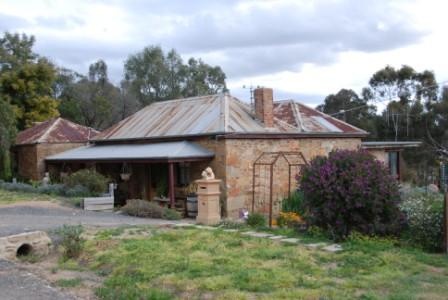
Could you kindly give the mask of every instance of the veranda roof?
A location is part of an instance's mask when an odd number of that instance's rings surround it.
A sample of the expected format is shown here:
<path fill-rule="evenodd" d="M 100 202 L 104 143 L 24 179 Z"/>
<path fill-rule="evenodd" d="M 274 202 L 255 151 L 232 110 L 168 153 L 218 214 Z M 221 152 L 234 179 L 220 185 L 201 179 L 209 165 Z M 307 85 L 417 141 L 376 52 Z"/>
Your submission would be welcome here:
<path fill-rule="evenodd" d="M 214 157 L 214 153 L 197 144 L 186 141 L 180 141 L 176 142 L 172 142 L 145 144 L 127 144 L 105 145 L 94 145 L 76 148 L 68 151 L 47 157 L 46 160 L 50 162 L 81 161 L 142 161 L 171 161 L 194 160 L 201 160 Z"/>

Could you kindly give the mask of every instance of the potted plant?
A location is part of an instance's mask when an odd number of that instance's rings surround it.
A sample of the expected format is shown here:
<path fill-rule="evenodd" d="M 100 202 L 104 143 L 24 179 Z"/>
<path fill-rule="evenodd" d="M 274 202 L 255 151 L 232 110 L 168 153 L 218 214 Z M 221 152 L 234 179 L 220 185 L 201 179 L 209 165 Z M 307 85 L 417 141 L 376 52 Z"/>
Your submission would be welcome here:
<path fill-rule="evenodd" d="M 198 207 L 197 202 L 198 204 L 197 188 L 197 184 L 193 182 L 192 181 L 185 189 L 185 193 L 187 197 L 187 216 L 190 217 L 196 217 L 197 215 Z"/>

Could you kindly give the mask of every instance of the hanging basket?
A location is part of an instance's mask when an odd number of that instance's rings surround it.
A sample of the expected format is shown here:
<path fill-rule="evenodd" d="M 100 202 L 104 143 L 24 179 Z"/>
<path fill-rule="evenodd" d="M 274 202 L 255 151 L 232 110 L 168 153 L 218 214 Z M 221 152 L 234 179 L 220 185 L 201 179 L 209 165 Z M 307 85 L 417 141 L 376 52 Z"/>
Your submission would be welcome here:
<path fill-rule="evenodd" d="M 130 177 L 131 177 L 131 173 L 121 173 L 120 176 L 123 181 L 129 181 Z"/>
<path fill-rule="evenodd" d="M 129 181 L 130 177 L 131 177 L 131 173 L 126 163 L 123 163 L 122 169 L 120 175 L 121 179 L 124 181 Z"/>

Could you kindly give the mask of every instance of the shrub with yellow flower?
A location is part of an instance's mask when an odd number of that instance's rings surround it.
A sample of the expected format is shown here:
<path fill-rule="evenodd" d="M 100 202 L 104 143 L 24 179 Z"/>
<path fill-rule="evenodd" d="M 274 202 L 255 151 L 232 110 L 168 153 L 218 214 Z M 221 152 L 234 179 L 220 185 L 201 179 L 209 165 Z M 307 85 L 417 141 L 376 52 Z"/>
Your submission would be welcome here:
<path fill-rule="evenodd" d="M 278 226 L 283 227 L 295 227 L 298 225 L 303 223 L 303 221 L 302 217 L 298 214 L 294 212 L 280 212 L 278 219 L 277 217 L 277 222 Z"/>

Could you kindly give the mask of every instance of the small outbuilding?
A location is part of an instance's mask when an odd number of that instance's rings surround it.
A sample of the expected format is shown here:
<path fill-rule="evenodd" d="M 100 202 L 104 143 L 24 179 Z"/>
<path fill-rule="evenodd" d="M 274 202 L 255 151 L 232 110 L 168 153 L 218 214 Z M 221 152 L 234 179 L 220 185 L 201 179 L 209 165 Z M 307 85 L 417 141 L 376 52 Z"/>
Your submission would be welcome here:
<path fill-rule="evenodd" d="M 19 178 L 27 180 L 41 180 L 46 172 L 45 157 L 53 155 L 75 148 L 86 145 L 90 139 L 97 135 L 99 132 L 92 128 L 80 125 L 59 117 L 48 120 L 37 124 L 19 133 L 16 138 L 15 144 L 12 149 L 15 163 L 15 169 Z"/>

